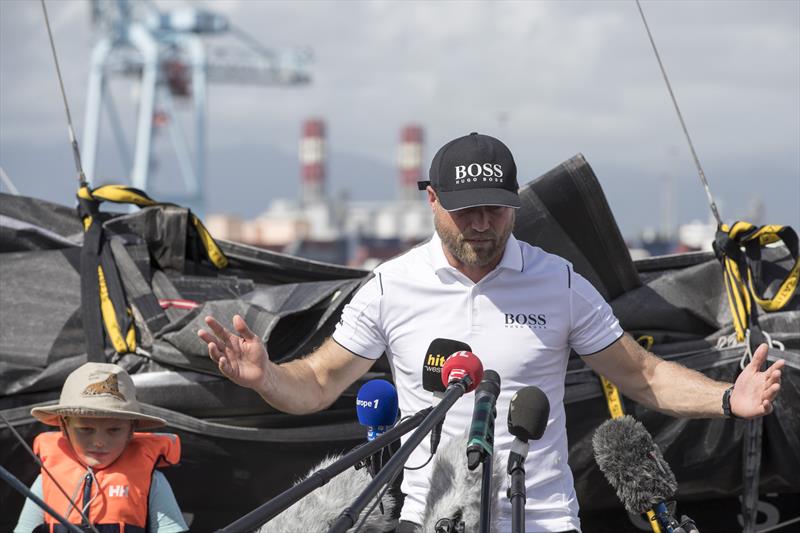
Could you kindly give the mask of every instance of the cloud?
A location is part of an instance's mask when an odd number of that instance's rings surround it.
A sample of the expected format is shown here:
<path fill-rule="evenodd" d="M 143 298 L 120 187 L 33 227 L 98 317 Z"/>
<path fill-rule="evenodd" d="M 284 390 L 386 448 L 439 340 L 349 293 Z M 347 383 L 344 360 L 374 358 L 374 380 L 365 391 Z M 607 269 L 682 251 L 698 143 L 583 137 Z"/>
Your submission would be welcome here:
<path fill-rule="evenodd" d="M 209 89 L 209 141 L 215 145 L 211 153 L 225 161 L 247 159 L 243 146 L 263 147 L 294 156 L 303 119 L 316 116 L 327 120 L 331 155 L 349 154 L 341 160 L 375 161 L 352 169 L 394 168 L 400 126 L 413 121 L 426 127 L 428 161 L 437 146 L 457 135 L 477 130 L 502 136 L 515 151 L 521 171 L 530 178 L 583 151 L 609 189 L 623 192 L 614 209 L 634 211 L 626 202 L 651 202 L 656 176 L 667 174 L 695 186 L 700 208 L 687 200 L 680 220 L 706 217 L 694 167 L 635 4 L 609 1 L 407 2 L 253 1 L 229 0 L 222 2 L 195 2 L 197 6 L 225 14 L 234 26 L 276 49 L 305 45 L 313 49 L 312 85 L 297 88 L 214 86 Z M 779 222 L 800 225 L 799 203 L 785 200 L 800 184 L 800 101 L 800 2 L 716 1 L 642 3 L 687 123 L 715 193 L 732 206 L 750 192 L 749 180 L 762 169 L 770 170 L 757 178 L 766 200 Z M 0 2 L 0 164 L 8 158 L 3 153 L 11 142 L 50 146 L 65 139 L 64 116 L 39 7 L 36 3 L 15 0 Z M 87 2 L 48 2 L 72 114 L 79 132 L 82 128 L 89 57 L 93 40 Z M 126 82 L 117 82 L 115 95 L 122 111 L 133 113 Z M 14 159 L 16 172 L 35 176 L 38 160 Z M 348 169 L 337 163 L 330 181 L 344 183 Z M 231 35 L 206 38 L 210 46 L 225 46 Z M 186 6 L 185 2 L 158 2 L 162 9 Z M 622 213 L 632 229 L 645 223 Z M 649 191 L 630 191 L 630 184 L 649 184 Z"/>

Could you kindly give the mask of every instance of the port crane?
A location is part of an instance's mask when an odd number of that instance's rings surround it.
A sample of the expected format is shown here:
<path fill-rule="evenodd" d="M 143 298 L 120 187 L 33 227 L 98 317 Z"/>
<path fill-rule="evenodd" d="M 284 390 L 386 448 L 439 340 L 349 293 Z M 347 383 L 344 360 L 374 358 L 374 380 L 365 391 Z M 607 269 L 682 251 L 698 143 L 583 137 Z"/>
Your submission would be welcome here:
<path fill-rule="evenodd" d="M 129 172 L 131 185 L 147 192 L 152 187 L 156 172 L 153 153 L 156 131 L 166 130 L 182 180 L 180 192 L 159 199 L 172 201 L 189 207 L 199 215 L 203 215 L 207 138 L 207 83 L 252 84 L 275 86 L 295 86 L 311 83 L 308 67 L 312 58 L 308 48 L 277 51 L 264 47 L 259 41 L 218 13 L 189 6 L 166 11 L 159 9 L 154 2 L 146 0 L 90 0 L 91 19 L 96 38 L 92 51 L 82 146 L 86 177 L 90 184 L 95 179 L 102 114 L 106 113 L 122 166 Z M 135 118 L 135 136 L 132 143 L 127 141 L 122 119 L 108 84 L 113 78 L 126 78 L 134 81 L 133 91 L 138 107 Z M 185 121 L 191 123 L 191 136 L 182 128 L 177 101 L 181 101 L 181 116 L 190 115 Z M 210 37 L 232 36 L 225 44 L 214 43 Z"/>

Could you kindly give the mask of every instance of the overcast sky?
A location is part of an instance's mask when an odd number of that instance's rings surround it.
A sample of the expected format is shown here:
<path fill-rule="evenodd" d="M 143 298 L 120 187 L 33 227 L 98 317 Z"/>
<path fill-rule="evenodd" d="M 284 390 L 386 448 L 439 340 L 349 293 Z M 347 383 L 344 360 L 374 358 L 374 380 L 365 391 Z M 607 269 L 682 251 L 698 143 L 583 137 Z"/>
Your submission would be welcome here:
<path fill-rule="evenodd" d="M 425 126 L 425 166 L 441 143 L 474 130 L 504 138 L 516 156 L 521 185 L 576 154 L 582 152 L 597 174 L 625 237 L 632 238 L 646 226 L 661 227 L 665 220 L 667 183 L 673 183 L 674 224 L 709 218 L 705 196 L 636 7 L 632 1 L 421 2 L 341 2 L 226 0 L 193 4 L 225 14 L 231 23 L 272 48 L 308 47 L 313 51 L 312 84 L 304 87 L 212 86 L 209 94 L 208 211 L 254 216 L 276 197 L 297 198 L 298 180 L 297 146 L 302 121 L 313 116 L 326 119 L 330 154 L 328 189 L 335 194 L 347 190 L 353 199 L 389 199 L 397 195 L 397 139 L 401 126 L 413 122 Z M 764 222 L 800 227 L 800 2 L 795 0 L 741 1 L 643 1 L 643 6 L 704 169 L 726 222 L 746 217 L 755 198 L 765 205 Z M 0 4 L 0 164 L 22 193 L 72 205 L 76 176 L 66 136 L 65 120 L 39 1 L 3 0 Z M 90 50 L 94 41 L 87 0 L 50 0 L 48 4 L 66 89 L 80 140 L 82 133 Z M 105 128 L 99 176 L 106 182 L 123 182 L 127 177 Z M 133 103 L 130 83 L 116 82 L 114 95 L 123 111 Z M 165 10 L 189 4 L 159 1 L 154 4 Z M 158 179 L 173 173 L 166 155 Z M 210 38 L 216 46 L 231 38 Z"/>

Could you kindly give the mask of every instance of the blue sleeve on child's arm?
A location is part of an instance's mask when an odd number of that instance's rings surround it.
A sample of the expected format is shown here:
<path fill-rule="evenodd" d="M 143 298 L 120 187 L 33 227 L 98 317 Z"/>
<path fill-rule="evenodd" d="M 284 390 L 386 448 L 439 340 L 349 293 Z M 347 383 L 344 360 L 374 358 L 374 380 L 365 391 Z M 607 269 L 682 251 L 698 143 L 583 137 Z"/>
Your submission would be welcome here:
<path fill-rule="evenodd" d="M 149 499 L 149 531 L 153 533 L 179 533 L 188 531 L 188 527 L 184 520 L 170 485 L 163 473 L 156 469 L 153 474 Z"/>
<path fill-rule="evenodd" d="M 26 499 L 17 524 L 13 533 L 31 533 L 35 528 L 44 523 L 44 511 L 35 503 L 30 499 Z M 40 474 L 34 481 L 30 488 L 31 492 L 42 499 L 43 490 L 42 489 L 42 479 Z"/>

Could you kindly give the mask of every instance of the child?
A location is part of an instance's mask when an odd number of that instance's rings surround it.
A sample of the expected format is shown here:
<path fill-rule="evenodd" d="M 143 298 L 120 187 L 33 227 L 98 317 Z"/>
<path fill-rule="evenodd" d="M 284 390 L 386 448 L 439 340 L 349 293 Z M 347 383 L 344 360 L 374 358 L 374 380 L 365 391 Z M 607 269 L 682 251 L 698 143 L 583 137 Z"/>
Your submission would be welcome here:
<path fill-rule="evenodd" d="M 45 432 L 35 437 L 33 448 L 45 466 L 30 489 L 70 522 L 84 527 L 97 526 L 101 531 L 176 533 L 188 530 L 169 484 L 164 475 L 154 468 L 176 464 L 180 457 L 180 441 L 176 435 L 133 432 L 137 428 L 152 428 L 166 425 L 166 420 L 141 413 L 132 379 L 124 369 L 114 364 L 86 363 L 71 373 L 66 379 L 57 405 L 33 408 L 31 414 L 45 424 L 61 427 L 61 431 Z M 14 533 L 51 532 L 64 529 L 57 521 L 28 498 L 23 509 Z M 88 520 L 89 524 L 81 517 L 81 511 Z"/>

